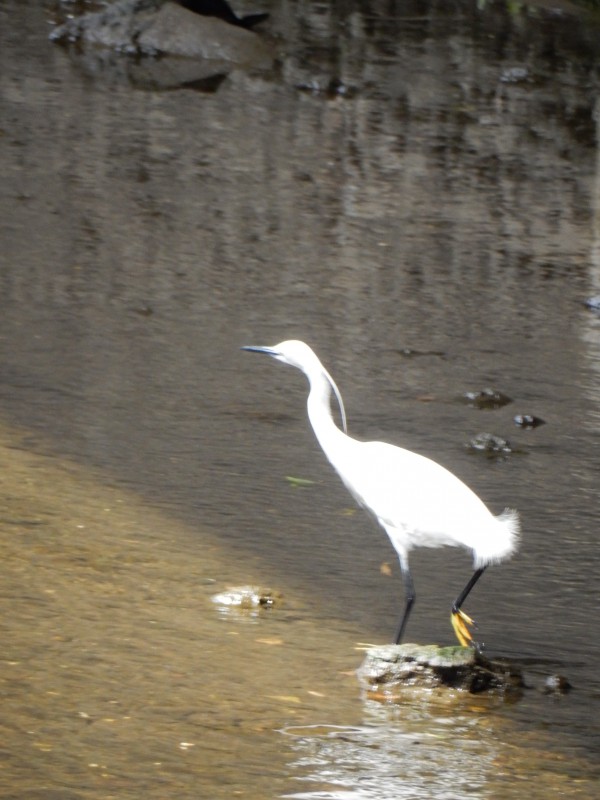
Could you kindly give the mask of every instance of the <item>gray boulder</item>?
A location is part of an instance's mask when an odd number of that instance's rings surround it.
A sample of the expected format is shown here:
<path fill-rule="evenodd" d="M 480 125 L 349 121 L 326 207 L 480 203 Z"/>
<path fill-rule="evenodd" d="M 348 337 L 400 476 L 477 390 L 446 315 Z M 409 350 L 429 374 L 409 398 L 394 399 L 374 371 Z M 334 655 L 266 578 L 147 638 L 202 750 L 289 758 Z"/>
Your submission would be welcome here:
<path fill-rule="evenodd" d="M 243 27 L 231 24 L 219 18 L 199 15 L 169 0 L 118 0 L 106 9 L 69 20 L 55 29 L 51 35 L 53 41 L 64 43 L 76 43 L 106 47 L 126 54 L 151 56 L 166 55 L 235 63 L 241 65 L 269 65 L 273 56 L 270 46 L 257 34 Z"/>

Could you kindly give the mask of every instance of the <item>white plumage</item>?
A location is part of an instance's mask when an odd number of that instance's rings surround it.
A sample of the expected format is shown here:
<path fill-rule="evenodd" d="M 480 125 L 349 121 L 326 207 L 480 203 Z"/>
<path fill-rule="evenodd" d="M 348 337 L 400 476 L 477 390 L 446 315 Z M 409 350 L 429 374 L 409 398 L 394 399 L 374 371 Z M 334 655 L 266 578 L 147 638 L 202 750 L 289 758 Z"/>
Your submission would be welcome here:
<path fill-rule="evenodd" d="M 473 552 L 475 573 L 452 607 L 452 623 L 458 639 L 463 645 L 473 643 L 469 628 L 474 622 L 459 608 L 487 566 L 507 559 L 517 548 L 519 532 L 519 519 L 516 511 L 508 509 L 498 516 L 494 516 L 476 494 L 453 474 L 433 460 L 399 447 L 383 442 L 361 442 L 347 435 L 345 412 L 342 399 L 336 384 L 310 347 L 301 341 L 289 340 L 272 347 L 247 346 L 243 349 L 269 354 L 278 360 L 298 368 L 308 377 L 310 388 L 307 404 L 309 418 L 316 436 L 326 456 L 356 501 L 373 515 L 387 533 L 399 557 L 406 593 L 406 606 L 396 634 L 396 643 L 401 640 L 415 596 L 408 560 L 409 551 L 415 547 L 464 546 Z M 331 414 L 330 399 L 332 389 L 339 403 L 344 431 L 337 427 Z"/>

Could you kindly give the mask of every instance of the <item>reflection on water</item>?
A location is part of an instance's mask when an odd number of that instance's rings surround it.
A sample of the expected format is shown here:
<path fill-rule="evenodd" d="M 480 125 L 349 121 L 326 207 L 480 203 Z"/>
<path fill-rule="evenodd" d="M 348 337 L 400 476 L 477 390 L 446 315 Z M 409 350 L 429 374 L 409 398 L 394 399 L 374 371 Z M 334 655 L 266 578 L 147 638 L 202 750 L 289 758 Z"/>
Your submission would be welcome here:
<path fill-rule="evenodd" d="M 260 797 L 334 791 L 398 796 L 401 764 L 418 796 L 420 779 L 450 793 L 442 778 L 449 770 L 464 792 L 503 798 L 520 793 L 592 797 L 599 743 L 598 620 L 598 392 L 600 320 L 580 303 L 598 289 L 597 35 L 590 23 L 503 2 L 369 4 L 365 6 L 272 2 L 272 24 L 281 51 L 272 71 L 231 71 L 211 93 L 141 90 L 108 66 L 90 74 L 75 56 L 47 42 L 49 3 L 6 1 L 0 4 L 0 224 L 2 228 L 0 409 L 4 423 L 2 536 L 5 610 L 4 719 L 9 747 L 2 778 L 12 796 L 62 790 L 63 796 Z M 353 436 L 388 439 L 437 458 L 475 488 L 495 510 L 517 506 L 525 524 L 522 550 L 511 562 L 489 571 L 468 601 L 489 651 L 524 663 L 532 686 L 554 671 L 566 673 L 576 690 L 559 700 L 533 690 L 516 706 L 450 713 L 416 706 L 395 713 L 362 705 L 355 686 L 356 640 L 386 641 L 394 627 L 402 587 L 380 565 L 396 562 L 384 535 L 370 527 L 325 463 L 306 422 L 303 378 L 244 359 L 238 346 L 296 337 L 314 344 L 343 392 Z M 413 563 L 418 599 L 408 633 L 417 641 L 449 642 L 448 605 L 471 572 L 468 555 L 443 550 L 415 553 Z M 209 597 L 226 584 L 268 584 L 286 595 L 282 610 L 255 618 L 220 617 Z M 471 456 L 463 445 L 481 430 L 507 438 L 526 454 L 494 462 Z M 482 413 L 457 399 L 490 386 L 514 399 L 505 407 Z M 517 413 L 540 415 L 548 424 L 530 432 L 513 426 Z M 463 756 L 463 772 L 450 765 L 452 733 Z M 340 725 L 347 733 L 309 733 L 313 724 Z"/>
<path fill-rule="evenodd" d="M 296 738 L 294 749 L 301 755 L 294 766 L 310 784 L 318 783 L 320 788 L 296 792 L 284 796 L 296 798 L 369 798 L 380 797 L 421 798 L 439 797 L 456 799 L 468 796 L 484 797 L 494 783 L 493 764 L 503 746 L 491 742 L 477 717 L 446 716 L 448 709 L 442 709 L 439 717 L 434 711 L 421 716 L 418 721 L 396 725 L 388 711 L 380 708 L 370 708 L 367 704 L 368 724 L 358 728 L 313 731 L 290 728 L 285 732 Z"/>
<path fill-rule="evenodd" d="M 589 785 L 586 776 L 588 765 L 572 757 L 565 761 L 539 748 L 539 740 L 526 735 L 516 737 L 508 720 L 488 715 L 489 709 L 463 697 L 453 697 L 451 703 L 436 708 L 435 703 L 426 701 L 417 714 L 406 708 L 388 710 L 376 704 L 366 703 L 364 725 L 344 728 L 324 725 L 308 728 L 290 727 L 283 732 L 293 738 L 293 748 L 297 756 L 293 765 L 302 789 L 283 796 L 297 800 L 364 800 L 372 798 L 443 798 L 447 800 L 462 800 L 466 797 L 486 798 L 493 797 L 522 798 L 523 786 L 535 797 L 551 794 L 575 798 L 598 787 L 593 780 Z"/>

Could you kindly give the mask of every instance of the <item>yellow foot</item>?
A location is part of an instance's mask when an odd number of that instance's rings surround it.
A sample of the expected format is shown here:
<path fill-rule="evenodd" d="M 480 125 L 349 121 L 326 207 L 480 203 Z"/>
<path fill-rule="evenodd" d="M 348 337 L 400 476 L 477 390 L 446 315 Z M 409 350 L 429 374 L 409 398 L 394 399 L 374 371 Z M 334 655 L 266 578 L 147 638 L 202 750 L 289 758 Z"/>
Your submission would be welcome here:
<path fill-rule="evenodd" d="M 451 613 L 451 621 L 456 637 L 462 646 L 476 646 L 474 642 L 469 628 L 476 625 L 475 624 L 474 620 L 461 610 L 457 609 Z"/>

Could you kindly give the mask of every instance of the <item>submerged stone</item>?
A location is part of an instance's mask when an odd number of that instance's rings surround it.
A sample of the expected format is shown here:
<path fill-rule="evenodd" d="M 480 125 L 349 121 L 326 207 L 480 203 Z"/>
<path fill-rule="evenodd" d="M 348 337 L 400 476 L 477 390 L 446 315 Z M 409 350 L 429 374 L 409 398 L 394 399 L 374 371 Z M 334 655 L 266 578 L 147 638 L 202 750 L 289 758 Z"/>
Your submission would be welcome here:
<path fill-rule="evenodd" d="M 528 69 L 524 67 L 513 67 L 503 70 L 500 76 L 500 81 L 504 83 L 520 83 L 528 80 L 530 76 Z"/>
<path fill-rule="evenodd" d="M 502 407 L 512 402 L 511 398 L 499 391 L 491 388 L 487 388 L 480 391 L 465 392 L 464 398 L 468 404 L 479 409 L 494 409 Z"/>
<path fill-rule="evenodd" d="M 518 668 L 504 662 L 489 660 L 474 649 L 460 646 L 441 647 L 436 645 L 403 644 L 374 647 L 370 649 L 358 671 L 359 682 L 368 695 L 374 699 L 392 701 L 400 698 L 407 687 L 438 689 L 451 688 L 473 693 L 489 692 L 499 694 L 518 692 L 525 687 L 522 674 Z"/>
<path fill-rule="evenodd" d="M 509 441 L 497 435 L 485 432 L 481 432 L 471 439 L 467 445 L 468 449 L 475 452 L 480 452 L 492 456 L 500 456 L 509 454 L 513 452 L 512 448 Z"/>
<path fill-rule="evenodd" d="M 211 598 L 214 603 L 221 606 L 234 607 L 245 609 L 267 608 L 277 604 L 281 601 L 281 595 L 277 592 L 267 588 L 251 586 L 242 586 L 240 587 L 231 587 L 215 595 Z"/>

